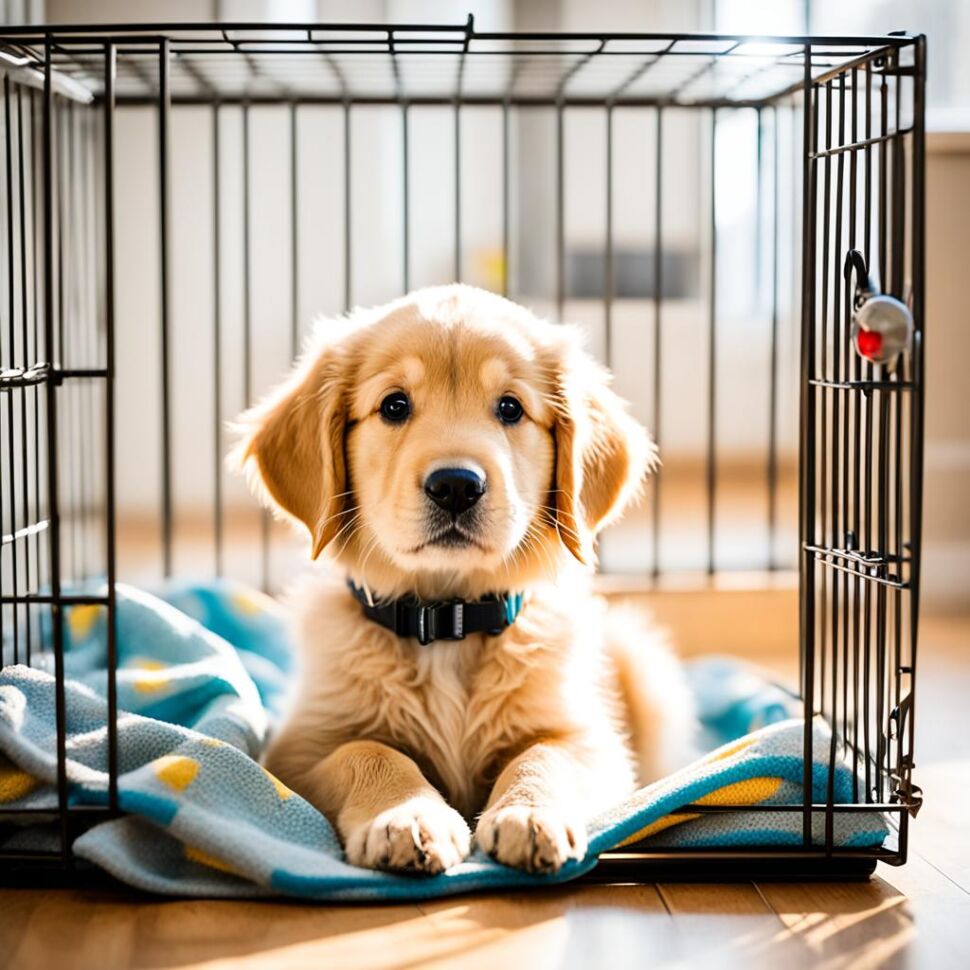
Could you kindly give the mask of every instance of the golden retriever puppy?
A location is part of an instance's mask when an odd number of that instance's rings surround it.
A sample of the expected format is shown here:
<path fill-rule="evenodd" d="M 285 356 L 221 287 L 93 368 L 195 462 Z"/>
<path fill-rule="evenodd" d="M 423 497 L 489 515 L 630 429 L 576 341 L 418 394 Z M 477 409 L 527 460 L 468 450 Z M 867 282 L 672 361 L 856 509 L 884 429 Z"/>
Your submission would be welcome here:
<path fill-rule="evenodd" d="M 302 665 L 291 710 L 266 752 L 265 767 L 320 809 L 336 827 L 351 864 L 397 871 L 438 873 L 467 856 L 473 840 L 501 863 L 531 871 L 553 871 L 585 853 L 587 821 L 644 783 L 679 765 L 691 739 L 692 707 L 679 667 L 658 636 L 634 617 L 613 617 L 589 589 L 595 535 L 634 497 L 656 457 L 654 445 L 609 387 L 607 375 L 582 351 L 576 331 L 542 321 L 508 300 L 465 285 L 425 289 L 386 306 L 319 323 L 314 340 L 284 385 L 244 416 L 239 454 L 270 507 L 307 527 L 315 559 L 326 549 L 331 566 L 310 578 L 296 598 L 296 625 Z"/>

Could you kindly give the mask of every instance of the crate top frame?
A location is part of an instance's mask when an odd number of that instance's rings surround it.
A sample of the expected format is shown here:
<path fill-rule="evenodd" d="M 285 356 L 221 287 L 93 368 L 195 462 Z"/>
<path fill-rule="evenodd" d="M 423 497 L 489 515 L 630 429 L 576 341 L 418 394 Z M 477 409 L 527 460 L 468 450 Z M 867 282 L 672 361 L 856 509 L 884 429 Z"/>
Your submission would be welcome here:
<path fill-rule="evenodd" d="M 435 105 L 602 106 L 666 106 L 678 108 L 762 107 L 804 90 L 807 78 L 818 84 L 855 66 L 870 65 L 879 70 L 890 56 L 896 71 L 912 69 L 917 35 L 902 33 L 880 36 L 757 36 L 703 33 L 642 33 L 478 32 L 470 15 L 463 24 L 247 23 L 73 25 L 0 27 L 0 66 L 29 84 L 42 85 L 47 46 L 61 93 L 82 101 L 98 100 L 104 89 L 105 45 L 113 45 L 117 58 L 115 96 L 118 103 L 156 103 L 160 93 L 163 56 L 169 68 L 168 89 L 171 103 L 295 103 Z"/>

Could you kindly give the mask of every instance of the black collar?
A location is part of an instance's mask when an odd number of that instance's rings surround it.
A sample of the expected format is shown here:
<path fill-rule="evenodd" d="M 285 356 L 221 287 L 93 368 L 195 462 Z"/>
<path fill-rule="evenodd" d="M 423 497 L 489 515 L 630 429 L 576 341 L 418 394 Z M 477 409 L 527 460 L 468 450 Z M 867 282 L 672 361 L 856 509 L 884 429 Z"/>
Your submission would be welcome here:
<path fill-rule="evenodd" d="M 423 602 L 410 597 L 375 604 L 369 595 L 348 579 L 348 586 L 354 597 L 360 602 L 365 616 L 402 637 L 415 637 L 423 646 L 435 640 L 462 640 L 469 634 L 483 632 L 495 635 L 514 623 L 523 606 L 523 595 L 519 593 L 505 593 L 474 601 L 454 600 L 435 602 Z"/>

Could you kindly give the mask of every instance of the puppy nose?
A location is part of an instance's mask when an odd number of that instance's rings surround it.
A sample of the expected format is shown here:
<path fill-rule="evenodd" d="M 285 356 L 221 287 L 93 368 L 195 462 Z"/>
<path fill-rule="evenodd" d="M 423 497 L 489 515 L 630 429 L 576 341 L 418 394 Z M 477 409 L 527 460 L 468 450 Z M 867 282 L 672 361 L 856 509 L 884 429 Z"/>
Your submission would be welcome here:
<path fill-rule="evenodd" d="M 424 489 L 429 498 L 442 509 L 455 515 L 459 515 L 475 505 L 485 492 L 486 488 L 485 478 L 478 472 L 468 468 L 442 468 L 431 473 L 424 482 Z"/>

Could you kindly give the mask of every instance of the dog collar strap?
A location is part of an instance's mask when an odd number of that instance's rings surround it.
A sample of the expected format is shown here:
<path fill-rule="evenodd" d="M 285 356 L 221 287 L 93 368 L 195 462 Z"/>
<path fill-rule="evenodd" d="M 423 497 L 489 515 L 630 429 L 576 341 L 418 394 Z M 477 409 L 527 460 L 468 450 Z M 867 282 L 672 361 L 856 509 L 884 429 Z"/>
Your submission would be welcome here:
<path fill-rule="evenodd" d="M 424 603 L 409 597 L 382 603 L 374 603 L 364 591 L 348 580 L 348 588 L 361 605 L 365 616 L 402 637 L 414 637 L 424 646 L 436 640 L 460 640 L 473 633 L 498 634 L 515 622 L 523 606 L 523 593 L 504 593 L 491 598 L 472 601 L 456 600 Z"/>

